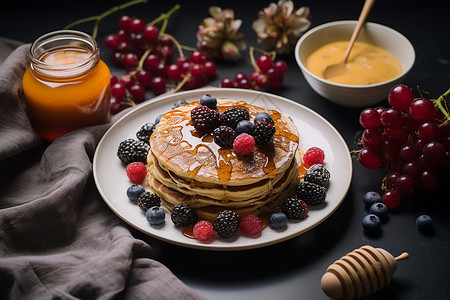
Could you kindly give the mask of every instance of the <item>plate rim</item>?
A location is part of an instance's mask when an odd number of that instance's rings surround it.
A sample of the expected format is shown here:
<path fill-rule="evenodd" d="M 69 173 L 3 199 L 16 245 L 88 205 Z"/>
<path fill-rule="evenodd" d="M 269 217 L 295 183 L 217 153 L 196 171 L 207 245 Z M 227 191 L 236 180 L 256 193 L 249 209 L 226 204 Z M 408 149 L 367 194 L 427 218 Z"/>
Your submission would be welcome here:
<path fill-rule="evenodd" d="M 322 116 L 310 108 L 300 103 L 294 101 L 285 97 L 266 92 L 261 91 L 232 88 L 222 88 L 209 87 L 200 89 L 171 93 L 169 92 L 165 94 L 157 96 L 142 103 L 131 109 L 113 123 L 103 135 L 96 147 L 93 159 L 93 175 L 97 190 L 105 203 L 120 219 L 137 230 L 149 236 L 169 243 L 175 245 L 191 248 L 205 250 L 230 251 L 244 250 L 260 248 L 279 243 L 291 239 L 311 230 L 319 225 L 330 217 L 340 206 L 346 197 L 350 188 L 353 172 L 353 165 L 348 146 L 343 137 L 331 123 Z M 177 97 L 181 98 L 206 93 L 214 94 L 214 92 L 227 93 L 225 92 L 258 95 L 264 95 L 270 98 L 285 102 L 291 105 L 299 106 L 302 109 L 307 111 L 326 124 L 334 133 L 346 150 L 347 164 L 349 173 L 347 180 L 348 183 L 342 196 L 334 207 L 327 214 L 311 225 L 298 231 L 295 231 L 290 234 L 282 236 L 277 239 L 269 240 L 249 245 L 233 245 L 233 242 L 221 245 L 215 245 L 213 243 L 187 243 L 192 239 L 185 237 L 180 231 L 180 238 L 187 241 L 180 241 L 169 238 L 162 235 L 157 235 L 144 230 L 126 218 L 107 198 L 100 184 L 97 165 L 102 147 L 113 131 L 126 119 L 144 109 L 157 103 L 167 100 L 168 98 Z"/>

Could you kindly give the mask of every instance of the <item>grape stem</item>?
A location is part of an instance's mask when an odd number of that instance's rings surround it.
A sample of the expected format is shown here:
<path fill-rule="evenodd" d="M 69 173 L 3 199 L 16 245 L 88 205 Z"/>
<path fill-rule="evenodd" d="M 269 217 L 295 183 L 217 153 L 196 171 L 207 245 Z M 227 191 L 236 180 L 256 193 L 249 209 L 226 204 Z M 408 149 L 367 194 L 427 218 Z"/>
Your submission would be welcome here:
<path fill-rule="evenodd" d="M 99 26 L 101 21 L 102 20 L 106 17 L 116 12 L 124 9 L 131 6 L 142 3 L 147 3 L 147 0 L 133 0 L 117 6 L 113 7 L 99 15 L 93 16 L 88 17 L 77 20 L 71 23 L 64 27 L 64 29 L 69 29 L 77 25 L 87 22 L 92 21 L 96 21 L 93 29 L 92 36 L 95 39 L 97 35 Z"/>
<path fill-rule="evenodd" d="M 450 96 L 450 89 L 448 89 L 445 93 L 440 96 L 440 97 L 433 101 L 435 106 L 443 113 L 447 120 L 448 122 L 450 119 L 450 117 L 447 105 L 445 99 L 449 94 Z"/>

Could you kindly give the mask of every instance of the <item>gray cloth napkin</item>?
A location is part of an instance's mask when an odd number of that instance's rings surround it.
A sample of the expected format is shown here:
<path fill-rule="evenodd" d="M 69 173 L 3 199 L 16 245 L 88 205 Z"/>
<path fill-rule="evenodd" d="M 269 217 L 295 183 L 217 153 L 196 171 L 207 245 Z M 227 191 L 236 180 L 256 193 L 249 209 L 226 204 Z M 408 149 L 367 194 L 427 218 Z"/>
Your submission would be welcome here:
<path fill-rule="evenodd" d="M 22 88 L 22 76 L 29 63 L 29 45 L 18 46 L 17 42 L 0 39 L 0 120 L 0 299 L 204 299 L 189 288 L 164 266 L 155 260 L 158 256 L 158 249 L 132 235 L 129 227 L 110 211 L 96 190 L 92 175 L 92 161 L 96 146 L 110 124 L 95 126 L 78 130 L 62 136 L 51 142 L 44 141 L 33 130 L 27 117 Z"/>

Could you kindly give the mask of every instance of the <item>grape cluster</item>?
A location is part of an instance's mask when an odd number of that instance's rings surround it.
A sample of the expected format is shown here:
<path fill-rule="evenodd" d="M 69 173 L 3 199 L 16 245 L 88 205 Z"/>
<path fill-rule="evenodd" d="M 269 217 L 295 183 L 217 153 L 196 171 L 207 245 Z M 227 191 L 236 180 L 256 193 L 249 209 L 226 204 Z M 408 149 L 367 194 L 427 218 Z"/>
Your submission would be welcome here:
<path fill-rule="evenodd" d="M 270 55 L 264 54 L 259 56 L 254 67 L 255 70 L 248 76 L 244 73 L 237 73 L 234 78 L 227 77 L 222 79 L 221 83 L 221 87 L 229 88 L 234 87 L 248 89 L 267 90 L 271 88 L 278 89 L 283 85 L 284 80 L 283 76 L 287 70 L 287 65 L 283 60 L 274 61 Z"/>
<path fill-rule="evenodd" d="M 402 196 L 408 196 L 419 190 L 426 191 L 436 190 L 439 186 L 443 172 L 450 170 L 450 124 L 448 120 L 448 112 L 444 113 L 435 106 L 436 101 L 425 97 L 415 98 L 410 87 L 400 84 L 393 87 L 388 94 L 388 101 L 391 107 L 365 108 L 360 115 L 360 124 L 365 128 L 361 140 L 363 148 L 359 151 L 358 159 L 362 166 L 371 169 L 377 168 L 385 164 L 389 172 L 385 179 L 384 186 L 386 190 L 382 198 L 383 203 L 390 209 L 400 206 Z M 440 108 L 447 108 L 442 104 Z"/>
<path fill-rule="evenodd" d="M 116 33 L 107 35 L 103 40 L 105 47 L 113 51 L 111 61 L 116 66 L 125 68 L 126 72 L 119 80 L 112 74 L 111 81 L 111 110 L 113 114 L 119 112 L 123 107 L 123 99 L 131 99 L 135 102 L 145 101 L 146 91 L 150 90 L 155 94 L 160 94 L 166 91 L 166 86 L 170 84 L 187 89 L 191 89 L 205 86 L 216 73 L 216 65 L 211 61 L 207 60 L 204 53 L 198 50 L 193 51 L 188 57 L 184 56 L 181 47 L 175 47 L 177 42 L 171 35 L 161 32 L 158 27 L 150 23 L 146 24 L 142 19 L 123 15 L 118 20 L 119 29 Z M 178 56 L 175 60 L 175 48 L 179 48 Z"/>

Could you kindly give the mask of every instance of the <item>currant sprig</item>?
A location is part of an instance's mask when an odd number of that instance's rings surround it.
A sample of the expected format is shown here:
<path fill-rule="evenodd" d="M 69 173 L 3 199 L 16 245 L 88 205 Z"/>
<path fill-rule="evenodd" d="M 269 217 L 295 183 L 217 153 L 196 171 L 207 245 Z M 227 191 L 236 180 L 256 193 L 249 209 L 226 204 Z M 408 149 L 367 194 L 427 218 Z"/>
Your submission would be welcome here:
<path fill-rule="evenodd" d="M 116 12 L 121 11 L 131 6 L 138 4 L 147 3 L 147 0 L 133 0 L 128 2 L 127 2 L 117 6 L 115 6 L 111 8 L 99 15 L 92 16 L 80 19 L 73 22 L 64 27 L 64 29 L 69 29 L 76 26 L 77 25 L 88 22 L 93 21 L 95 21 L 95 26 L 94 24 L 92 36 L 95 39 L 97 36 L 100 23 L 103 19 Z"/>

